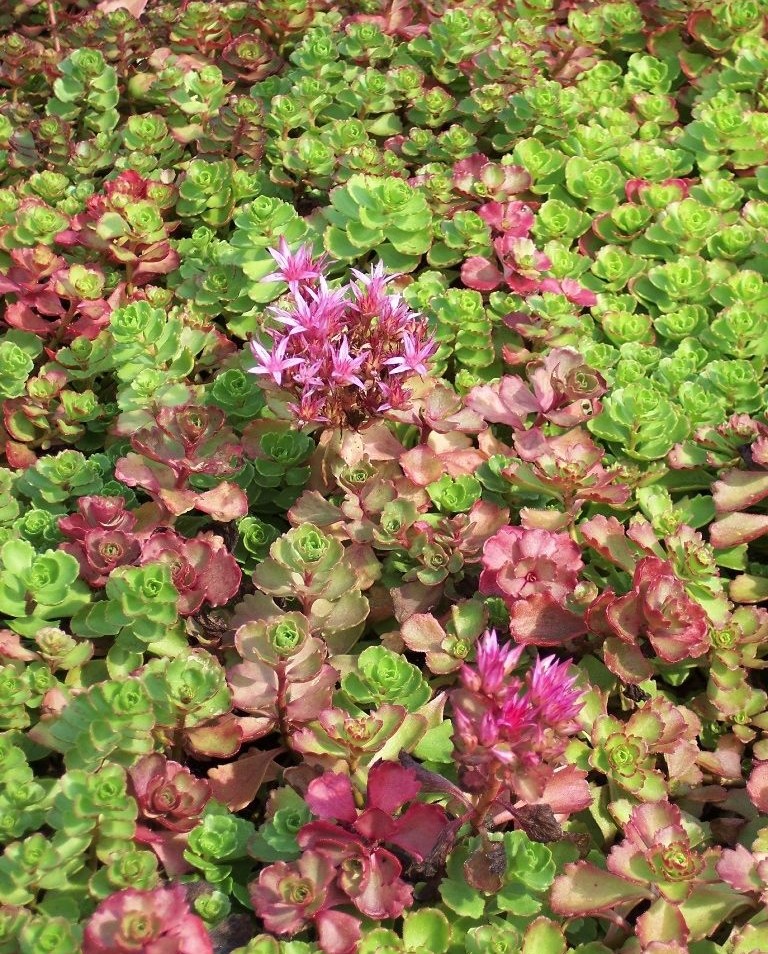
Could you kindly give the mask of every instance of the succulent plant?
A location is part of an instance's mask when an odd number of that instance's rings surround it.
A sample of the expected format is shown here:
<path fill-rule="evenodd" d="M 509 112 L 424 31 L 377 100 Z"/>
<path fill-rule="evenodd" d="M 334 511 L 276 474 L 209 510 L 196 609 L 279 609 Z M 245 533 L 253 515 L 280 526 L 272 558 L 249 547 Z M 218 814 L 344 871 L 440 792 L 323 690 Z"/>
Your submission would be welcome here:
<path fill-rule="evenodd" d="M 101 954 L 107 950 L 128 951 L 140 944 L 144 946 L 160 943 L 173 946 L 180 954 L 190 954 L 194 951 L 209 954 L 213 948 L 202 921 L 189 910 L 182 886 L 177 886 L 150 891 L 139 891 L 129 888 L 115 894 L 102 903 L 88 921 L 84 935 L 84 950 L 89 954 Z"/>
<path fill-rule="evenodd" d="M 481 954 L 747 954 L 768 949 L 768 699 L 764 676 L 768 633 L 768 423 L 768 155 L 766 11 L 756 0 L 593 0 L 430 3 L 402 0 L 155 1 L 17 0 L 0 8 L 0 953 Z"/>

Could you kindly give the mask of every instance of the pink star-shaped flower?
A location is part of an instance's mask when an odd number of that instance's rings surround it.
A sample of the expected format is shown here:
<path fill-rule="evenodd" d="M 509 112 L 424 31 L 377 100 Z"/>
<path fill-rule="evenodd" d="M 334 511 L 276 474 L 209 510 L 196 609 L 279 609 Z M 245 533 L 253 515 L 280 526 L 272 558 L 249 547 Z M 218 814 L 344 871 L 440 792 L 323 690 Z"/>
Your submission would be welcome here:
<path fill-rule="evenodd" d="M 316 281 L 321 275 L 325 262 L 323 257 L 317 260 L 313 258 L 311 246 L 303 244 L 294 254 L 283 236 L 281 236 L 278 249 L 268 248 L 269 252 L 275 260 L 278 266 L 277 270 L 265 276 L 263 280 L 268 282 L 283 281 L 287 283 L 291 292 L 295 293 L 302 282 Z"/>
<path fill-rule="evenodd" d="M 361 389 L 365 389 L 365 384 L 355 372 L 359 371 L 367 356 L 365 352 L 353 358 L 350 354 L 348 338 L 344 336 L 337 352 L 332 354 L 332 363 L 331 378 L 339 385 L 353 384 Z"/>
<path fill-rule="evenodd" d="M 390 374 L 418 373 L 423 376 L 429 372 L 425 361 L 433 355 L 436 349 L 436 341 L 431 337 L 421 344 L 411 332 L 404 332 L 402 340 L 403 354 L 387 359 L 384 363 L 390 367 Z"/>
<path fill-rule="evenodd" d="M 286 357 L 285 352 L 290 339 L 286 337 L 279 342 L 272 353 L 257 342 L 252 340 L 250 346 L 253 355 L 261 363 L 250 369 L 251 373 L 271 376 L 277 385 L 281 385 L 283 372 L 289 369 L 303 364 L 305 359 L 297 357 Z"/>

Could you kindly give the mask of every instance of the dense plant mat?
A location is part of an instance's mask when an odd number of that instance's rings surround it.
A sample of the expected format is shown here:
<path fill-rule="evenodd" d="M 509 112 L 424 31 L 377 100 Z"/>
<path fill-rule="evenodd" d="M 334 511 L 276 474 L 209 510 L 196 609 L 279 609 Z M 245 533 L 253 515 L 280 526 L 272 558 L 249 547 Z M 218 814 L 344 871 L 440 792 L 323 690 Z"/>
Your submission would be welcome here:
<path fill-rule="evenodd" d="M 656 2 L 331 0 L 5 0 L 0 26 L 0 954 L 748 954 L 768 950 L 768 519 L 768 19 L 764 0 L 660 0 Z"/>

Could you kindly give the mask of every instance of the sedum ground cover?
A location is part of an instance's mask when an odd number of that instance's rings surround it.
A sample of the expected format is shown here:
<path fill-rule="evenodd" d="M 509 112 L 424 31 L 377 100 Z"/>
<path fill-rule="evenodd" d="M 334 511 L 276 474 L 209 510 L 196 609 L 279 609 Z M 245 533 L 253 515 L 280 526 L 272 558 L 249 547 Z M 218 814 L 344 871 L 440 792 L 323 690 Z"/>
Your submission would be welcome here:
<path fill-rule="evenodd" d="M 0 954 L 751 954 L 768 950 L 768 519 L 768 29 L 764 0 L 519 0 L 515 3 L 407 0 L 178 2 L 169 0 L 6 0 L 0 12 L 0 818 Z"/>

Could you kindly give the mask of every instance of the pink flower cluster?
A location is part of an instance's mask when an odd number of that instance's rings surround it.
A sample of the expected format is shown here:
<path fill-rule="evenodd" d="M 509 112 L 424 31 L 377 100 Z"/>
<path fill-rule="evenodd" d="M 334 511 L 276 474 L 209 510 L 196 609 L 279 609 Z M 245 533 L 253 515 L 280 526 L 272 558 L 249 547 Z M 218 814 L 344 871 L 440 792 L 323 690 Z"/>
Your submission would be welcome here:
<path fill-rule="evenodd" d="M 250 371 L 262 377 L 265 388 L 279 388 L 293 397 L 289 409 L 306 424 L 358 425 L 367 419 L 408 406 L 410 396 L 404 382 L 410 374 L 426 375 L 428 361 L 438 347 L 423 318 L 411 310 L 399 294 L 388 292 L 387 285 L 397 276 L 387 275 L 381 262 L 367 274 L 352 270 L 357 280 L 332 289 L 325 278 L 325 258 L 315 259 L 306 245 L 293 254 L 283 238 L 278 250 L 270 250 L 279 267 L 264 280 L 287 282 L 291 301 L 287 306 L 270 308 L 272 319 L 282 327 L 265 329 L 272 339 L 271 348 L 253 339 L 249 345 L 257 363 Z"/>
<path fill-rule="evenodd" d="M 577 729 L 575 721 L 581 709 L 582 691 L 575 686 L 576 678 L 568 673 L 570 662 L 559 662 L 555 656 L 540 657 L 521 679 L 512 675 L 520 660 L 524 646 L 500 645 L 495 630 L 488 630 L 479 641 L 475 666 L 463 665 L 459 673 L 462 685 L 451 693 L 455 728 L 454 743 L 462 774 L 462 784 L 469 790 L 482 790 L 496 769 L 532 766 L 557 758 L 563 751 L 567 736 Z"/>

